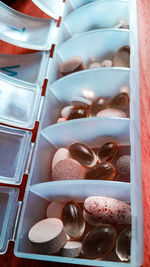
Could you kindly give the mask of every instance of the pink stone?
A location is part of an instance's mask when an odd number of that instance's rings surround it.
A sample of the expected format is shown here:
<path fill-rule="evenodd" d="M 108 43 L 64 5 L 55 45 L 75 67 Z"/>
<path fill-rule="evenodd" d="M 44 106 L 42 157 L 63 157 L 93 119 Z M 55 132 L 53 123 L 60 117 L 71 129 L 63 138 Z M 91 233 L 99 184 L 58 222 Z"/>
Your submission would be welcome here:
<path fill-rule="evenodd" d="M 84 179 L 87 170 L 85 168 L 75 160 L 73 159 L 65 159 L 60 161 L 54 166 L 52 173 L 52 179 L 53 181 L 66 180 L 77 180 Z"/>
<path fill-rule="evenodd" d="M 67 120 L 66 118 L 59 118 L 57 121 L 57 123 L 63 122 Z"/>
<path fill-rule="evenodd" d="M 101 222 L 105 223 L 124 224 L 131 224 L 131 209 L 130 205 L 126 203 L 116 199 L 108 197 L 98 196 L 93 196 L 85 199 L 84 204 L 84 208 L 87 213 L 93 217 L 93 219 L 96 219 Z M 85 220 L 87 218 L 86 216 Z"/>
<path fill-rule="evenodd" d="M 101 111 L 97 113 L 97 117 L 117 117 L 126 118 L 127 116 L 125 112 L 121 110 L 115 109 L 103 109 L 105 110 L 101 110 Z"/>
<path fill-rule="evenodd" d="M 109 60 L 105 59 L 107 60 L 103 60 L 101 64 L 101 67 L 112 67 L 112 62 L 113 61 Z"/>
<path fill-rule="evenodd" d="M 68 149 L 64 148 L 59 148 L 61 149 L 58 149 L 54 155 L 52 162 L 52 170 L 56 164 L 60 161 L 65 159 L 69 159 L 71 157 L 69 152 Z"/>

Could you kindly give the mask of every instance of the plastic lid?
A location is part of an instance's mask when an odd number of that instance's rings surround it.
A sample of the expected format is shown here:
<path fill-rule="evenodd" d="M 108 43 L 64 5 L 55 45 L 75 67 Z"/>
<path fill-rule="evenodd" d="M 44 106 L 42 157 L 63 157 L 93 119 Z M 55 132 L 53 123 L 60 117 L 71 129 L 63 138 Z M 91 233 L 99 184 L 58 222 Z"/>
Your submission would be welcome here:
<path fill-rule="evenodd" d="M 37 86 L 28 84 L 12 78 L 0 73 L 0 122 L 10 125 L 11 125 L 23 128 L 33 128 L 35 123 L 36 118 L 37 116 L 41 98 L 41 89 Z"/>
<path fill-rule="evenodd" d="M 12 239 L 14 223 L 15 223 L 15 219 L 17 211 L 18 200 L 19 190 L 14 188 L 2 187 L 0 187 L 0 208 L 1 212 L 0 221 L 0 254 L 4 254 L 6 252 L 8 244 L 8 240 Z"/>
<path fill-rule="evenodd" d="M 25 15 L 19 12 L 18 12 L 4 4 L 5 3 L 0 2 L 0 39 L 11 44 L 30 49 L 43 50 L 48 50 L 50 49 L 53 42 L 53 38 L 55 37 L 54 30 L 56 26 L 56 22 L 53 20 L 37 18 L 31 16 Z"/>
<path fill-rule="evenodd" d="M 0 182 L 2 183 L 15 184 L 20 184 L 22 179 L 23 173 L 25 172 L 26 162 L 30 147 L 31 136 L 31 132 L 11 128 L 4 126 L 1 125 L 0 128 L 0 178 Z"/>

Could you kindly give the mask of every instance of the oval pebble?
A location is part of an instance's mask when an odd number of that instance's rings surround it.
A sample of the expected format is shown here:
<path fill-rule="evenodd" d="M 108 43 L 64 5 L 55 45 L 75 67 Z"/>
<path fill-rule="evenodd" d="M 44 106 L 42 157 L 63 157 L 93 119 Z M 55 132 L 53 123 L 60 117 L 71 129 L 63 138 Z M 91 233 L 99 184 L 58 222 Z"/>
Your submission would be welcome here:
<path fill-rule="evenodd" d="M 81 242 L 73 241 L 67 241 L 63 248 L 61 250 L 61 255 L 65 257 L 72 257 L 70 258 L 78 257 L 80 254 L 82 244 Z"/>
<path fill-rule="evenodd" d="M 32 226 L 28 234 L 28 237 L 29 239 L 35 247 L 35 248 L 39 253 L 46 254 L 50 254 L 57 253 L 63 247 L 67 240 L 66 233 L 65 235 L 63 224 L 61 220 L 56 218 L 50 218 L 40 221 Z"/>
<path fill-rule="evenodd" d="M 62 211 L 62 219 L 65 231 L 70 237 L 77 238 L 81 237 L 83 235 L 85 228 L 85 222 L 83 217 L 83 213 L 81 208 L 78 203 L 77 203 L 74 201 L 70 201 L 66 203 L 65 204 Z"/>
<path fill-rule="evenodd" d="M 59 218 L 60 220 L 62 212 L 62 211 L 64 204 L 63 202 L 58 201 L 54 201 L 52 202 L 48 205 L 46 213 L 48 219 L 49 218 Z"/>
<path fill-rule="evenodd" d="M 94 62 L 90 64 L 89 67 L 90 68 L 100 68 L 101 66 L 102 65 L 98 62 Z"/>
<path fill-rule="evenodd" d="M 130 66 L 130 47 L 128 46 L 124 46 L 120 48 L 115 54 L 113 61 L 113 66 L 118 67 L 125 67 L 129 68 Z"/>
<path fill-rule="evenodd" d="M 78 106 L 83 107 L 81 106 L 88 108 L 91 103 L 92 102 L 88 99 L 83 97 L 73 97 L 72 99 L 71 97 L 70 104 L 74 106 Z"/>
<path fill-rule="evenodd" d="M 116 169 L 114 165 L 109 162 L 103 162 L 96 164 L 94 167 L 90 168 L 85 177 L 85 179 L 96 180 L 107 180 L 111 181 L 115 179 L 116 173 Z"/>
<path fill-rule="evenodd" d="M 97 117 L 117 117 L 126 118 L 127 116 L 125 112 L 121 110 L 113 109 L 103 109 L 105 110 L 101 110 L 101 111 L 97 113 Z"/>
<path fill-rule="evenodd" d="M 122 111 L 126 110 L 129 105 L 129 95 L 127 93 L 123 92 L 121 93 L 120 93 L 113 97 L 110 102 L 110 108 L 118 109 L 120 110 L 124 110 Z"/>
<path fill-rule="evenodd" d="M 112 63 L 113 64 L 111 60 L 105 59 L 107 60 L 103 60 L 101 64 L 101 67 L 112 67 Z"/>
<path fill-rule="evenodd" d="M 131 160 L 130 155 L 124 155 L 122 156 L 117 160 L 116 165 L 117 170 L 119 174 L 123 176 L 126 176 L 130 177 L 130 162 Z"/>
<path fill-rule="evenodd" d="M 98 152 L 98 156 L 101 162 L 111 161 L 115 156 L 116 155 L 118 150 L 118 146 L 116 142 L 112 141 L 108 142 L 107 142 L 102 145 L 99 149 Z"/>
<path fill-rule="evenodd" d="M 59 161 L 54 167 L 52 171 L 52 179 L 53 181 L 66 180 L 75 180 L 84 179 L 86 172 L 86 168 L 85 168 L 75 160 L 73 159 L 66 159 Z"/>
<path fill-rule="evenodd" d="M 52 170 L 56 164 L 60 161 L 65 159 L 69 159 L 71 157 L 69 152 L 68 149 L 64 148 L 59 148 L 54 155 L 52 162 Z"/>
<path fill-rule="evenodd" d="M 86 67 L 81 58 L 82 57 L 76 56 L 74 57 L 72 57 L 64 62 L 64 63 L 61 64 L 59 68 L 60 73 L 64 76 L 70 74 L 74 72 L 79 71 L 86 69 Z"/>
<path fill-rule="evenodd" d="M 73 108 L 72 106 L 68 106 L 64 107 L 61 111 L 61 115 L 62 117 L 67 119 L 71 112 Z"/>
<path fill-rule="evenodd" d="M 85 199 L 84 204 L 84 208 L 86 212 L 90 214 L 93 218 L 98 220 L 104 223 L 121 224 L 127 224 L 127 225 L 131 224 L 131 209 L 130 205 L 126 203 L 116 199 L 107 197 L 99 196 L 93 196 Z"/>
<path fill-rule="evenodd" d="M 108 98 L 104 97 L 100 97 L 96 98 L 96 99 L 92 101 L 90 108 L 90 115 L 92 116 L 96 116 L 99 111 L 100 113 L 100 111 L 108 108 L 109 104 Z"/>
<path fill-rule="evenodd" d="M 66 121 L 66 118 L 58 118 L 57 123 L 60 123 Z"/>
<path fill-rule="evenodd" d="M 131 256 L 131 251 L 130 253 L 131 245 L 131 230 L 125 229 L 120 233 L 120 234 L 117 240 L 116 245 L 116 253 L 121 261 L 126 261 L 126 262 L 130 260 Z"/>
<path fill-rule="evenodd" d="M 76 142 L 76 143 L 71 144 L 69 147 L 69 151 L 72 158 L 78 161 L 81 165 L 85 166 L 89 166 L 93 161 L 95 157 L 94 156 L 94 152 L 86 145 L 85 144 Z"/>
<path fill-rule="evenodd" d="M 90 231 L 85 237 L 82 243 L 81 253 L 87 258 L 92 259 L 100 259 L 107 255 L 114 247 L 115 246 L 117 234 L 115 229 L 113 226 L 106 224 L 101 224 Z"/>

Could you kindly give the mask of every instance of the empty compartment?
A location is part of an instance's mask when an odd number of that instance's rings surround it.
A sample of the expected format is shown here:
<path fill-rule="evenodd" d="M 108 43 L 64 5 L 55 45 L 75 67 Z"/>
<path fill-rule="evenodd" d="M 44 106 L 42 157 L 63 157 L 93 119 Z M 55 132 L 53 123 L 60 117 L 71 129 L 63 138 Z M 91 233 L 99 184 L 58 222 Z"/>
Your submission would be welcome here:
<path fill-rule="evenodd" d="M 0 38 L 4 41 L 21 47 L 38 50 L 49 50 L 51 47 L 55 33 L 54 31 L 56 27 L 56 22 L 52 21 L 54 20 L 36 18 L 31 16 L 25 15 L 21 13 L 14 10 L 3 3 L 1 1 L 0 6 L 0 14 L 1 12 L 0 24 L 1 28 L 0 33 Z M 37 36 L 41 36 L 38 39 Z"/>
<path fill-rule="evenodd" d="M 98 29 L 107 28 L 119 27 L 119 24 L 121 20 L 122 24 L 128 26 L 129 24 L 128 3 L 127 1 L 121 0 L 119 1 L 108 1 L 106 2 L 102 1 L 98 1 L 84 6 L 78 9 L 77 9 L 64 19 L 63 23 L 61 26 L 61 30 L 60 34 L 63 34 L 63 30 L 64 31 L 68 32 L 68 36 L 65 38 L 67 39 L 71 38 L 73 35 L 78 34 L 92 30 Z"/>
<path fill-rule="evenodd" d="M 16 184 L 20 184 L 22 179 L 23 174 L 26 166 L 28 153 L 30 148 L 31 134 L 30 132 L 11 128 L 3 126 L 0 126 L 0 148 L 1 146 L 0 155 L 0 182 L 3 183 Z"/>
<path fill-rule="evenodd" d="M 120 267 L 125 266 L 140 266 L 140 262 L 136 260 L 136 256 L 138 252 L 137 248 L 137 244 L 135 242 L 138 232 L 136 236 L 132 236 L 131 241 L 131 262 L 124 263 L 124 262 L 121 263 L 115 254 L 115 251 L 112 252 L 110 256 L 105 257 L 99 261 L 93 260 L 83 258 L 77 258 L 63 257 L 59 254 L 49 255 L 45 255 L 41 252 L 37 253 L 36 249 L 31 243 L 28 238 L 28 233 L 32 226 L 36 223 L 46 218 L 46 211 L 48 206 L 51 201 L 56 200 L 60 201 L 65 202 L 72 200 L 76 201 L 82 204 L 85 199 L 90 196 L 105 196 L 113 198 L 120 200 L 124 202 L 131 203 L 131 212 L 132 212 L 132 206 L 136 203 L 132 203 L 130 199 L 130 184 L 126 183 L 117 183 L 101 181 L 102 182 L 92 181 L 74 181 L 70 182 L 67 181 L 63 182 L 59 182 L 38 184 L 30 187 L 28 192 L 26 192 L 26 197 L 18 230 L 17 237 L 15 245 L 15 255 L 20 257 L 27 258 L 37 259 L 55 262 L 62 262 L 67 263 L 88 265 L 103 266 L 107 266 L 109 267 L 116 266 Z M 132 220 L 131 229 L 131 233 L 137 226 L 138 218 L 134 221 L 132 213 L 131 213 Z M 119 227 L 115 225 L 116 229 L 119 229 Z"/>
<path fill-rule="evenodd" d="M 37 85 L 42 86 L 44 81 L 49 53 L 44 51 L 40 52 L 38 52 L 29 54 L 11 55 L 4 54 L 0 54 L 0 70 L 2 73 L 14 78 L 30 83 L 39 84 Z"/>
<path fill-rule="evenodd" d="M 32 85 L 7 76 L 2 73 L 0 73 L 0 92 L 1 96 L 0 101 L 0 122 L 10 125 L 12 125 L 24 128 L 33 128 L 36 120 L 39 109 L 39 107 L 41 99 L 41 89 L 40 87 L 36 85 Z"/>
<path fill-rule="evenodd" d="M 84 99 L 86 104 L 85 109 L 87 113 L 87 116 L 91 116 L 96 117 L 96 112 L 92 113 L 91 103 L 94 110 L 94 101 L 98 98 L 102 97 L 105 101 L 109 101 L 106 103 L 107 107 L 105 106 L 102 108 L 111 108 L 110 104 L 111 99 L 116 96 L 124 90 L 128 91 L 127 94 L 129 94 L 130 73 L 128 69 L 124 68 L 108 68 L 110 69 L 102 68 L 98 68 L 96 69 L 90 69 L 72 74 L 62 78 L 51 84 L 49 82 L 47 88 L 45 104 L 44 127 L 56 123 L 59 118 L 63 117 L 61 113 L 62 109 L 67 106 L 74 106 L 71 101 L 75 101 L 77 106 L 84 105 Z M 125 112 L 126 117 L 129 117 L 129 107 L 128 103 L 122 114 Z M 101 109 L 101 105 L 100 108 L 97 108 L 97 114 Z M 125 94 L 126 98 L 128 96 Z"/>
<path fill-rule="evenodd" d="M 50 16 L 55 19 L 57 19 L 60 17 L 58 16 L 62 14 L 62 6 L 63 0 L 55 0 L 47 1 L 47 2 L 44 0 L 32 0 L 40 9 Z"/>
<path fill-rule="evenodd" d="M 37 143 L 36 153 L 34 156 L 32 163 L 31 173 L 29 177 L 31 184 L 34 184 L 42 182 L 52 181 L 52 163 L 54 155 L 59 148 L 67 148 L 73 143 L 78 142 L 83 143 L 89 146 L 96 153 L 98 148 L 108 141 L 113 141 L 117 143 L 119 148 L 113 164 L 115 164 L 116 160 L 122 155 L 126 154 L 130 155 L 130 149 L 129 126 L 129 119 L 111 118 L 106 118 L 102 119 L 100 118 L 89 118 L 87 119 L 83 119 L 70 121 L 63 123 L 50 126 L 42 130 L 42 134 L 39 135 Z M 116 172 L 116 180 L 124 180 L 124 178 L 120 178 Z M 82 172 L 84 175 L 84 171 L 82 168 Z M 80 178 L 84 179 L 85 177 Z"/>
<path fill-rule="evenodd" d="M 0 221 L 0 254 L 4 254 L 6 252 L 9 240 L 12 239 L 13 235 L 13 228 L 14 226 L 18 203 L 18 200 L 19 190 L 14 188 L 2 187 L 1 185 L 0 190 L 0 208 L 1 212 Z"/>
<path fill-rule="evenodd" d="M 115 54 L 121 47 L 125 46 L 129 46 L 129 30 L 111 29 L 98 29 L 100 30 L 95 30 L 83 33 L 77 37 L 70 39 L 61 45 L 56 48 L 54 55 L 53 68 L 51 64 L 51 70 L 49 73 L 49 78 L 51 82 L 55 81 L 57 79 L 62 77 L 62 74 L 60 72 L 60 68 L 61 64 L 73 57 L 79 57 L 82 59 L 84 66 L 88 68 L 92 62 L 98 62 L 100 65 L 105 59 L 113 61 Z"/>

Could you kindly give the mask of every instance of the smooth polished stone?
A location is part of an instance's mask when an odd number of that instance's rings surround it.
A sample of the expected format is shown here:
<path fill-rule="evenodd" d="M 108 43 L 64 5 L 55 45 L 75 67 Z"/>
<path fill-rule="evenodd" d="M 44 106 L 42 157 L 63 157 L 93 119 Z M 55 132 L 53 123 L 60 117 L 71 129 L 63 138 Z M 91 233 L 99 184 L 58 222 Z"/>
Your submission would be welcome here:
<path fill-rule="evenodd" d="M 116 109 L 109 108 L 107 109 L 101 110 L 101 111 L 97 113 L 97 117 L 115 117 L 126 118 L 127 116 L 127 115 L 124 111 Z"/>
<path fill-rule="evenodd" d="M 70 237 L 77 238 L 81 237 L 83 235 L 85 228 L 85 222 L 83 216 L 82 210 L 79 205 L 79 204 L 74 201 L 68 201 L 64 206 L 62 212 L 62 219 L 64 226 L 65 231 Z"/>
<path fill-rule="evenodd" d="M 124 46 L 122 47 L 115 53 L 113 61 L 113 66 L 116 67 L 124 67 L 129 68 L 130 66 L 130 47 L 128 46 Z"/>
<path fill-rule="evenodd" d="M 100 222 L 114 224 L 123 224 L 130 225 L 131 223 L 131 207 L 128 203 L 121 201 L 117 199 L 112 198 L 103 196 L 93 196 L 86 198 L 84 202 L 84 207 L 85 211 L 95 219 L 99 220 Z"/>
<path fill-rule="evenodd" d="M 125 176 L 129 176 L 130 178 L 130 165 L 131 159 L 130 155 L 124 155 L 122 156 L 117 160 L 116 165 L 117 170 L 120 175 Z"/>
<path fill-rule="evenodd" d="M 63 77 L 64 76 L 70 74 L 74 72 L 81 71 L 81 70 L 85 70 L 86 68 L 86 67 L 81 58 L 82 57 L 76 56 L 75 57 L 71 57 L 71 58 L 65 61 L 65 62 L 60 65 L 59 70 Z"/>
<path fill-rule="evenodd" d="M 109 162 L 102 162 L 97 164 L 93 167 L 89 169 L 89 170 L 86 174 L 85 179 L 92 180 L 104 180 L 113 181 L 115 179 L 116 173 L 116 169 L 114 165 Z"/>
<path fill-rule="evenodd" d="M 126 262 L 130 260 L 131 256 L 131 251 L 130 253 L 131 247 L 131 231 L 127 229 L 126 229 L 122 231 L 117 240 L 116 247 L 116 253 L 121 261 L 125 261 Z"/>
<path fill-rule="evenodd" d="M 78 161 L 81 165 L 86 166 L 88 166 L 93 162 L 94 158 L 94 153 L 92 149 L 91 149 L 86 145 L 82 143 L 74 143 L 69 146 L 69 151 L 70 153 L 72 158 Z"/>
<path fill-rule="evenodd" d="M 52 171 L 52 179 L 53 181 L 70 180 L 77 180 L 84 179 L 87 170 L 77 161 L 73 159 L 66 159 L 59 161 L 54 167 Z"/>
<path fill-rule="evenodd" d="M 127 109 L 129 106 L 129 96 L 128 94 L 124 92 L 125 93 L 120 93 L 113 97 L 110 102 L 110 107 L 116 109 L 123 110 L 123 111 Z"/>
<path fill-rule="evenodd" d="M 112 67 L 112 63 L 113 64 L 111 60 L 106 59 L 101 62 L 101 67 Z"/>
<path fill-rule="evenodd" d="M 88 117 L 88 109 L 82 106 L 76 106 L 75 108 L 74 106 L 71 112 L 68 117 L 68 120 L 77 119 L 81 118 L 85 118 Z"/>
<path fill-rule="evenodd" d="M 100 259 L 107 255 L 114 247 L 115 246 L 117 234 L 115 229 L 113 226 L 106 224 L 101 224 L 90 231 L 85 237 L 83 241 L 81 251 L 83 255 L 87 258 L 92 259 Z"/>
<path fill-rule="evenodd" d="M 98 112 L 100 112 L 102 110 L 107 109 L 109 105 L 109 101 L 108 98 L 104 97 L 100 97 L 96 98 L 96 99 L 92 101 L 90 108 L 90 112 L 89 110 L 91 116 L 96 116 Z"/>
<path fill-rule="evenodd" d="M 118 146 L 116 142 L 114 141 L 109 141 L 111 142 L 106 142 L 106 143 L 102 145 L 98 151 L 98 157 L 102 163 L 103 162 L 112 161 L 113 159 L 116 155 L 118 151 Z"/>

